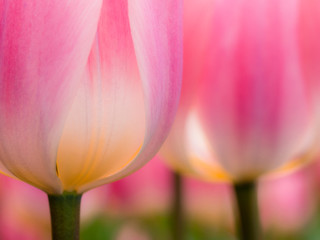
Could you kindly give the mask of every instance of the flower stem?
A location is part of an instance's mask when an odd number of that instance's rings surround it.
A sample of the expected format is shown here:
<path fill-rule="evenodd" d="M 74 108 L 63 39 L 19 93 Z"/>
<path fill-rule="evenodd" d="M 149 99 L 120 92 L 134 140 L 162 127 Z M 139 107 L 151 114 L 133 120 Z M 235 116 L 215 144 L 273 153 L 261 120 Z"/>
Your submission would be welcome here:
<path fill-rule="evenodd" d="M 173 172 L 172 177 L 173 192 L 172 194 L 173 198 L 172 211 L 172 230 L 173 240 L 183 240 L 184 238 L 184 223 L 183 202 L 183 178 L 179 173 Z"/>
<path fill-rule="evenodd" d="M 253 180 L 252 182 L 238 183 L 234 184 L 234 189 L 237 203 L 238 207 L 238 222 L 238 232 L 240 240 L 262 240 L 261 231 L 257 199 L 257 189 L 256 184 Z"/>
<path fill-rule="evenodd" d="M 80 209 L 81 197 L 83 196 L 75 193 L 66 192 L 61 195 L 48 195 L 50 210 L 51 218 L 52 236 L 52 240 L 78 240 L 79 238 L 80 213 Z"/>

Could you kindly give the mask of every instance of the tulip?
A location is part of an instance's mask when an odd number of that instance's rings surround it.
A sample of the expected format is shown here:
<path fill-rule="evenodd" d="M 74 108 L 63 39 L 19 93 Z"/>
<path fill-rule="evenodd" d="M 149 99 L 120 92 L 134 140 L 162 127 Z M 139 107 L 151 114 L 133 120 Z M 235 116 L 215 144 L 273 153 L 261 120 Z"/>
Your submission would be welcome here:
<path fill-rule="evenodd" d="M 292 172 L 291 174 L 287 174 L 283 177 L 279 178 L 267 178 L 262 182 L 259 194 L 259 198 L 261 205 L 261 217 L 264 226 L 269 229 L 276 229 L 282 232 L 297 232 L 297 230 L 302 230 L 310 221 L 315 211 L 316 204 L 315 203 L 315 193 L 313 189 L 314 182 L 313 175 L 316 168 L 313 163 L 312 165 Z"/>
<path fill-rule="evenodd" d="M 66 201 L 80 204 L 80 194 L 95 187 L 122 178 L 141 167 L 158 151 L 167 134 L 175 113 L 180 92 L 182 52 L 181 1 L 158 0 L 76 1 L 12 1 L 2 0 L 0 6 L 1 25 L 0 31 L 0 169 L 4 174 L 22 180 L 39 188 L 48 193 L 51 206 L 51 210 Z M 70 239 L 74 237 L 64 235 L 58 239 Z"/>
<path fill-rule="evenodd" d="M 228 179 L 234 183 L 238 202 L 251 197 L 252 204 L 256 205 L 254 190 L 256 179 L 263 174 L 274 170 L 299 157 L 309 144 L 313 113 L 307 85 L 302 73 L 298 36 L 298 0 L 289 1 L 279 0 L 262 0 L 254 1 L 244 0 L 234 1 L 230 0 L 218 1 L 203 0 L 199 1 L 185 1 L 184 16 L 184 59 L 182 95 L 176 119 L 169 137 L 161 150 L 161 154 L 171 166 L 181 172 L 211 180 Z M 258 239 L 250 229 L 243 229 L 243 239 Z M 252 230 L 258 228 L 253 220 L 251 224 Z M 247 208 L 242 214 L 250 214 Z M 248 204 L 248 199 L 239 204 Z M 251 210 L 253 215 L 258 210 Z M 250 227 L 250 221 L 245 225 Z"/>
<path fill-rule="evenodd" d="M 194 4 L 191 0 L 185 3 L 184 50 L 184 59 L 182 95 L 175 122 L 169 136 L 160 152 L 171 166 L 184 172 L 212 179 L 230 179 L 237 182 L 253 180 L 262 174 L 278 168 L 301 154 L 310 133 L 311 107 L 306 85 L 301 73 L 299 62 L 295 24 L 297 16 L 297 0 L 291 3 L 271 1 L 259 1 L 255 3 L 240 1 L 233 5 L 227 1 L 203 1 L 199 4 Z M 195 23 L 201 15 L 202 27 L 197 27 Z M 200 36 L 200 42 L 192 36 L 196 35 Z M 251 14 L 246 14 L 250 10 Z"/>

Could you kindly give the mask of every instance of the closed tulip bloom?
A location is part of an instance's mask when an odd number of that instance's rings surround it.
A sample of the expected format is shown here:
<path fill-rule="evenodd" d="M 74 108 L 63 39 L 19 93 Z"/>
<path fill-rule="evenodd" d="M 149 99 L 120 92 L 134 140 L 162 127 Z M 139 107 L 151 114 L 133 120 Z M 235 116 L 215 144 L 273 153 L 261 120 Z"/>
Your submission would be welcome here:
<path fill-rule="evenodd" d="M 259 222 L 257 196 L 257 178 L 264 174 L 286 165 L 303 154 L 309 144 L 311 131 L 313 124 L 313 112 L 311 96 L 303 73 L 299 48 L 299 14 L 300 0 L 287 1 L 283 0 L 204 0 L 198 1 L 186 0 L 184 6 L 184 57 L 182 94 L 177 116 L 171 132 L 161 151 L 162 156 L 178 171 L 211 180 L 222 179 L 232 181 L 237 208 L 238 238 L 242 240 L 256 240 L 263 239 Z"/>
<path fill-rule="evenodd" d="M 184 12 L 184 64 L 182 94 L 177 117 L 171 133 L 162 150 L 163 156 L 177 168 L 208 178 L 228 178 L 236 182 L 242 182 L 254 180 L 262 174 L 275 169 L 299 156 L 305 148 L 310 132 L 312 114 L 309 94 L 301 69 L 298 45 L 298 1 L 260 0 L 254 2 L 245 0 L 233 1 L 215 1 L 203 0 L 198 4 L 186 0 Z M 196 24 L 200 21 L 201 25 Z"/>
<path fill-rule="evenodd" d="M 182 53 L 181 5 L 180 1 L 133 0 L 53 1 L 14 1 L 0 0 L 0 153 L 0 169 L 5 174 L 23 180 L 51 194 L 60 194 L 65 191 L 81 193 L 102 184 L 117 180 L 138 169 L 156 153 L 166 136 L 174 116 L 180 92 Z"/>
<path fill-rule="evenodd" d="M 201 120 L 210 142 L 210 147 L 215 150 L 217 157 L 225 169 L 238 181 L 254 179 L 261 174 L 273 169 L 298 156 L 301 152 L 308 135 L 311 121 L 310 100 L 307 94 L 307 87 L 301 73 L 297 39 L 298 1 L 258 1 L 254 4 L 248 1 L 239 1 L 231 10 L 232 18 L 228 13 L 228 1 L 216 5 L 217 11 L 213 21 L 214 25 L 211 34 L 212 39 L 216 39 L 209 49 L 208 64 L 206 68 L 206 77 L 202 78 L 199 105 Z"/>

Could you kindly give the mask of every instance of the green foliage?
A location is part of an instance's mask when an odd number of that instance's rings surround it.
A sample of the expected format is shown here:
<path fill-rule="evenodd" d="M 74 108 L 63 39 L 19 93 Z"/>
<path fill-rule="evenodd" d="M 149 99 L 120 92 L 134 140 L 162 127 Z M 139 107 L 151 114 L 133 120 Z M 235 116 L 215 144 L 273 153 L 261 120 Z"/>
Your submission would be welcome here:
<path fill-rule="evenodd" d="M 83 240 L 92 240 L 111 239 L 109 240 L 115 239 L 116 234 L 118 229 L 119 229 L 122 224 L 120 220 L 114 219 L 108 219 L 104 217 L 100 216 L 87 223 L 82 226 L 81 225 L 81 230 L 80 239 Z"/>
<path fill-rule="evenodd" d="M 168 216 L 161 215 L 161 216 L 147 217 L 109 218 L 104 216 L 100 216 L 83 225 L 81 228 L 81 240 L 100 240 L 102 239 L 115 240 L 117 235 L 122 231 L 125 226 L 130 225 L 142 232 L 149 237 L 150 240 L 171 240 L 170 236 L 171 223 Z M 230 232 L 226 229 L 216 228 L 212 226 L 205 225 L 191 219 L 190 218 L 187 224 L 186 240 L 237 240 L 233 233 Z M 270 230 L 265 233 L 265 240 L 320 240 L 320 213 L 312 219 L 302 231 L 281 233 L 274 230 Z"/>
<path fill-rule="evenodd" d="M 170 240 L 171 229 L 170 224 L 170 219 L 166 216 L 146 217 L 122 219 L 109 219 L 105 217 L 100 216 L 85 224 L 81 228 L 81 240 L 93 240 L 108 239 L 112 240 L 117 238 L 116 237 L 124 226 L 129 224 L 137 227 L 141 231 L 145 233 L 152 240 L 163 240 L 165 239 Z M 190 222 L 187 227 L 186 240 L 204 240 L 208 239 L 227 240 L 236 240 L 230 233 L 225 230 L 209 228 L 208 226 L 204 226 L 196 222 Z"/>

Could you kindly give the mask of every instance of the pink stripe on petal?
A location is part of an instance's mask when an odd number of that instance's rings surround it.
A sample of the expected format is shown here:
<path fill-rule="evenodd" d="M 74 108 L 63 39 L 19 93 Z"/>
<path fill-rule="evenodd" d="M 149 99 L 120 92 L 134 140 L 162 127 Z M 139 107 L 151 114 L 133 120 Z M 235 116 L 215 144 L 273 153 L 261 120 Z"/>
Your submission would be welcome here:
<path fill-rule="evenodd" d="M 32 0 L 26 1 L 19 0 L 15 1 L 8 1 L 2 0 L 0 10 L 0 109 L 0 158 L 3 164 L 13 175 L 42 189 L 49 192 L 62 192 L 61 185 L 56 175 L 56 151 L 66 111 L 74 96 L 75 91 L 83 74 L 97 25 L 97 21 L 100 13 L 101 0 L 88 1 L 84 0 L 70 1 L 36 1 Z"/>
<path fill-rule="evenodd" d="M 104 1 L 101 13 L 98 30 L 95 42 L 91 52 L 88 64 L 88 77 L 83 80 L 83 86 L 76 100 L 66 123 L 58 153 L 58 168 L 65 190 L 77 190 L 85 184 L 91 183 L 104 176 L 120 171 L 137 155 L 143 143 L 145 132 L 145 115 L 143 91 L 138 69 L 130 30 L 127 5 L 127 0 Z"/>
<path fill-rule="evenodd" d="M 135 1 L 129 0 L 128 7 L 130 27 L 138 66 L 143 88 L 146 117 L 146 123 L 145 138 L 141 150 L 136 158 L 132 161 L 123 169 L 111 175 L 107 175 L 99 181 L 83 186 L 79 191 L 84 191 L 98 185 L 119 179 L 138 169 L 149 160 L 151 159 L 158 150 L 167 135 L 173 120 L 177 106 L 180 90 L 181 81 L 182 59 L 182 0 L 177 0 L 173 1 L 169 0 L 158 1 L 154 0 L 141 0 Z"/>

